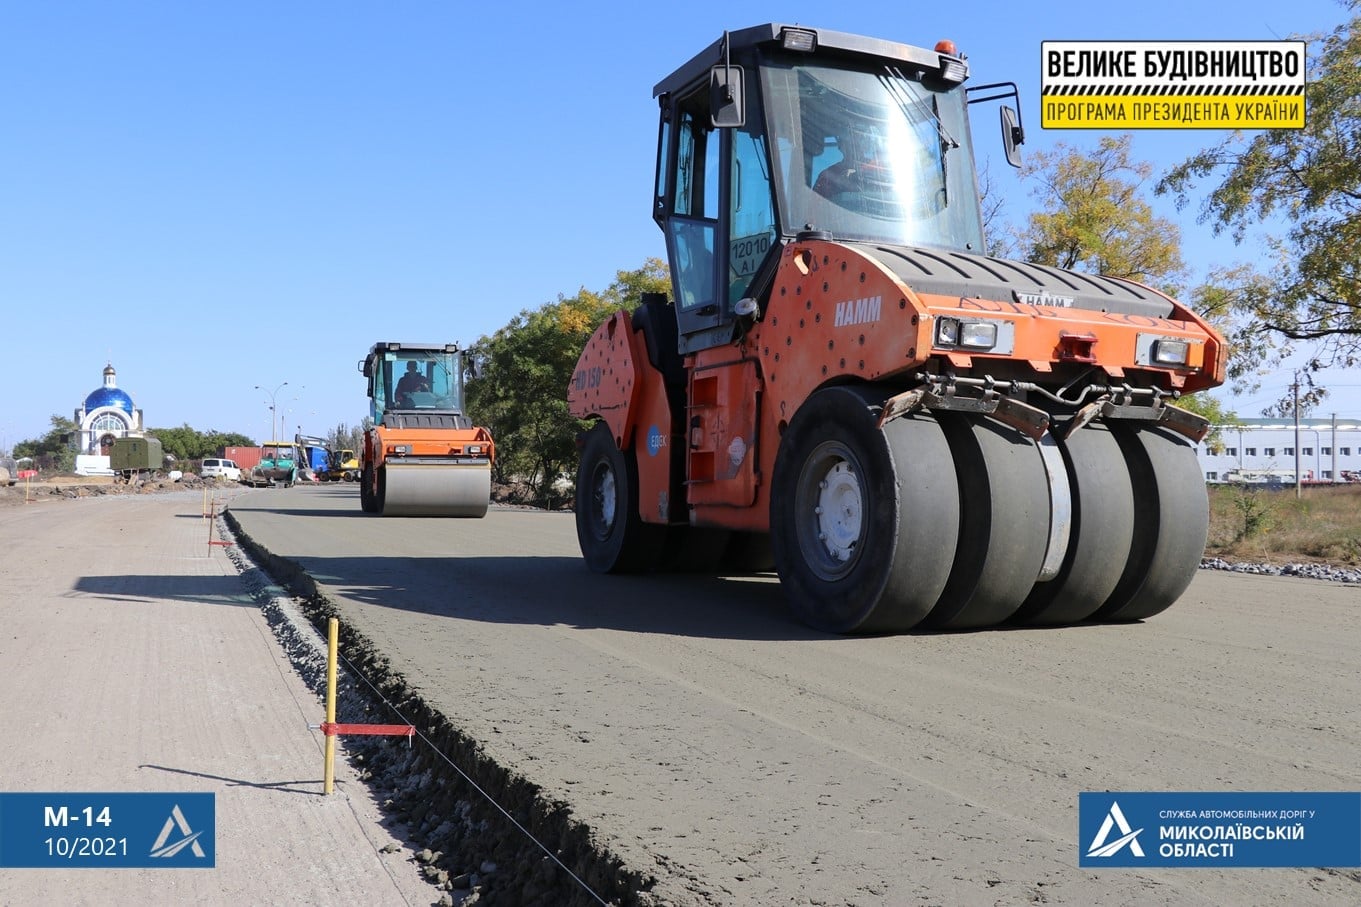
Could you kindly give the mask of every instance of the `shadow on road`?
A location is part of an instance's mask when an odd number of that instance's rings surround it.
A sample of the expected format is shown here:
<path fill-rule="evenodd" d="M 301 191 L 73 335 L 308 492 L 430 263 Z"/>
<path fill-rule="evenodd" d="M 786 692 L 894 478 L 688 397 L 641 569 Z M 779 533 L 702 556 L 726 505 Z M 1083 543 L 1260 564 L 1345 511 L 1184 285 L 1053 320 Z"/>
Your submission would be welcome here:
<path fill-rule="evenodd" d="M 165 599 L 240 606 L 255 606 L 255 602 L 244 591 L 237 575 L 211 576 L 182 576 L 151 574 L 121 574 L 121 575 L 81 577 L 72 587 L 73 592 L 116 601 L 142 601 Z"/>
<path fill-rule="evenodd" d="M 322 789 L 323 779 L 268 782 L 252 781 L 207 773 L 152 764 L 140 764 L 138 769 L 148 769 L 180 775 L 222 782 L 231 786 L 243 786 L 267 790 L 276 790 L 292 793 L 325 796 Z"/>
<path fill-rule="evenodd" d="M 298 557 L 285 560 L 267 556 L 271 573 L 287 584 L 315 582 L 325 594 L 347 598 L 368 605 L 424 613 L 458 620 L 611 629 L 682 636 L 758 640 L 838 639 L 798 624 L 786 609 L 781 588 L 773 575 L 731 576 L 660 574 L 633 576 L 602 576 L 589 572 L 579 557 L 521 557 L 517 556 L 442 558 L 372 557 Z"/>

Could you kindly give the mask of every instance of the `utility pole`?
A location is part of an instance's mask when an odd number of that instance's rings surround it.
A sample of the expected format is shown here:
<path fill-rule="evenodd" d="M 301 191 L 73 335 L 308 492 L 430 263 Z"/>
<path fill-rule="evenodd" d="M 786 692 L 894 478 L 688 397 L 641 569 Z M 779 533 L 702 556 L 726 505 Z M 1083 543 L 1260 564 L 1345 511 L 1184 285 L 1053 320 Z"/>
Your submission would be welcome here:
<path fill-rule="evenodd" d="M 1302 497 L 1301 457 L 1300 438 L 1299 376 L 1299 371 L 1295 370 L 1293 387 L 1294 431 L 1295 481 L 1296 500 Z"/>
<path fill-rule="evenodd" d="M 273 436 L 275 431 L 275 423 L 277 411 L 277 403 L 276 398 L 278 391 L 289 383 L 284 381 L 271 391 L 265 391 L 269 394 L 270 400 L 270 435 Z M 264 443 L 268 443 L 273 440 L 281 440 L 276 437 L 272 437 L 265 439 Z M 278 413 L 280 423 L 279 428 L 282 433 L 282 416 Z M 260 390 L 267 390 L 262 386 L 256 384 L 255 389 Z"/>

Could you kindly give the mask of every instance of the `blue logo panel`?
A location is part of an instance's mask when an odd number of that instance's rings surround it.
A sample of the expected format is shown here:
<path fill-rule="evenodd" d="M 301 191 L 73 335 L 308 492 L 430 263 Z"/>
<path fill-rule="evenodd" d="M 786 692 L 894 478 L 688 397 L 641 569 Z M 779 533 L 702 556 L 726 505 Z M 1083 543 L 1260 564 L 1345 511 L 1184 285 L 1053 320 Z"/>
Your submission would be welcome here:
<path fill-rule="evenodd" d="M 215 793 L 128 793 L 0 793 L 0 868 L 215 868 Z"/>
<path fill-rule="evenodd" d="M 1171 868 L 1180 867 L 1361 867 L 1361 792 L 1166 792 L 1079 793 L 1079 867 L 1119 867 Z"/>

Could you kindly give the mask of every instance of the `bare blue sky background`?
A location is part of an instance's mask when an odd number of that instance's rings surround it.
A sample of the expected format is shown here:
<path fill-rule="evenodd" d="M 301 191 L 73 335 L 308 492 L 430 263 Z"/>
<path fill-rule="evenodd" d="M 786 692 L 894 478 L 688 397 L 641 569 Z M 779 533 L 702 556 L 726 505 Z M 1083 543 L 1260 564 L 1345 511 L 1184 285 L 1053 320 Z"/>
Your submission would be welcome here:
<path fill-rule="evenodd" d="M 520 312 L 584 288 L 598 290 L 665 249 L 649 214 L 656 127 L 653 84 L 723 31 L 775 19 L 928 45 L 949 37 L 970 57 L 974 83 L 1013 80 L 1021 85 L 1029 150 L 1096 143 L 1101 133 L 1039 130 L 1040 43 L 1060 39 L 1275 39 L 1326 31 L 1348 15 L 1333 0 L 1222 3 L 1153 1 L 1131 6 L 1067 2 L 943 4 L 787 2 L 596 3 L 557 12 L 542 4 L 243 2 L 0 2 L 0 331 L 10 358 L 8 404 L 0 413 L 0 448 L 47 432 L 52 414 L 70 417 L 110 361 L 151 426 L 268 434 L 269 389 L 288 382 L 275 398 L 289 429 L 317 435 L 365 416 L 364 383 L 355 366 L 375 339 L 475 342 Z M 1186 259 L 1198 278 L 1212 266 L 1255 258 L 1161 200 L 1158 209 L 1182 223 Z M 1024 186 L 1000 160 L 995 107 L 975 119 L 975 134 L 1011 220 L 1020 222 L 1032 205 Z M 1163 170 L 1220 138 L 1219 132 L 1135 132 L 1134 154 Z M 1361 377 L 1332 375 L 1338 390 L 1323 411 L 1361 419 Z M 1251 415 L 1291 381 L 1288 372 L 1269 377 L 1260 395 L 1226 399 L 1242 415 Z"/>

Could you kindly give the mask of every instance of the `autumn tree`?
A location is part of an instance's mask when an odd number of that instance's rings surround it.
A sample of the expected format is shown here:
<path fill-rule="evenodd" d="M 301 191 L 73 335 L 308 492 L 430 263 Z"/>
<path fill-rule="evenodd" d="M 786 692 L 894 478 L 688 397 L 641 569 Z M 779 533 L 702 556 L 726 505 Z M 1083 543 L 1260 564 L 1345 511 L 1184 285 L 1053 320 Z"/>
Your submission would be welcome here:
<path fill-rule="evenodd" d="M 615 281 L 602 292 L 580 289 L 575 296 L 559 298 L 536 309 L 523 310 L 503 328 L 477 341 L 467 392 L 469 413 L 476 423 L 490 428 L 497 447 L 496 480 L 503 482 L 514 480 L 527 482 L 541 501 L 550 502 L 554 482 L 574 468 L 577 455 L 574 437 L 584 426 L 567 411 L 566 390 L 581 351 L 594 330 L 617 310 L 636 308 L 644 291 L 668 292 L 669 280 L 665 263 L 651 258 L 639 270 L 618 272 Z"/>
<path fill-rule="evenodd" d="M 1042 207 L 1031 215 L 1025 228 L 1016 233 L 1015 250 L 1022 258 L 1036 263 L 1133 280 L 1179 297 L 1187 271 L 1180 252 L 1181 235 L 1176 223 L 1156 215 L 1147 197 L 1151 194 L 1152 165 L 1132 158 L 1130 135 L 1103 138 L 1090 152 L 1060 143 L 1052 151 L 1032 154 L 1022 168 L 1022 177 L 1035 185 L 1031 193 Z M 1179 398 L 1178 405 L 1196 412 L 1217 425 L 1232 422 L 1236 417 L 1211 395 L 1202 393 Z M 1186 302 L 1218 327 L 1229 324 L 1219 299 L 1194 295 Z"/>
<path fill-rule="evenodd" d="M 1145 195 L 1153 165 L 1131 159 L 1131 136 L 1105 137 L 1090 152 L 1058 142 L 1052 151 L 1029 154 L 1021 169 L 1021 177 L 1032 184 L 1031 195 L 1040 205 L 1018 236 L 1020 255 L 1028 261 L 1096 274 L 1130 279 L 1166 290 L 1175 290 L 1186 274 L 1180 251 L 1180 232 L 1176 224 L 1155 214 Z"/>
<path fill-rule="evenodd" d="M 1279 223 L 1279 232 L 1260 237 L 1268 253 L 1252 265 L 1241 265 L 1216 272 L 1199 291 L 1202 300 L 1222 311 L 1233 323 L 1228 331 L 1237 358 L 1230 363 L 1231 374 L 1241 380 L 1294 354 L 1305 355 L 1305 403 L 1315 402 L 1322 395 L 1309 379 L 1312 372 L 1326 367 L 1353 367 L 1361 357 L 1361 226 L 1361 17 L 1354 16 L 1328 35 L 1310 40 L 1304 102 L 1307 110 L 1303 129 L 1270 129 L 1251 134 L 1235 133 L 1214 147 L 1202 151 L 1173 168 L 1156 187 L 1183 207 L 1190 205 L 1192 191 L 1204 181 L 1212 186 L 1200 206 L 1200 219 L 1240 243 L 1257 234 L 1260 224 Z M 1355 14 L 1358 2 L 1346 5 Z"/>

